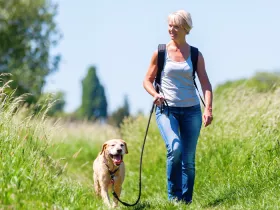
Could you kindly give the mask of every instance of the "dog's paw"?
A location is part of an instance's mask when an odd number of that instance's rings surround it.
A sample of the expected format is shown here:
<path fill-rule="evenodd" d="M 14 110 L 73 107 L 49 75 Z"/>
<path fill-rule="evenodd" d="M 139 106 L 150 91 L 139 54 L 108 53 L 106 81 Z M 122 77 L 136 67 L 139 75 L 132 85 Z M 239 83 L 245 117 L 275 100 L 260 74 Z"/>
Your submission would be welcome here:
<path fill-rule="evenodd" d="M 112 204 L 112 208 L 117 208 L 118 206 L 118 204 L 114 203 Z"/>

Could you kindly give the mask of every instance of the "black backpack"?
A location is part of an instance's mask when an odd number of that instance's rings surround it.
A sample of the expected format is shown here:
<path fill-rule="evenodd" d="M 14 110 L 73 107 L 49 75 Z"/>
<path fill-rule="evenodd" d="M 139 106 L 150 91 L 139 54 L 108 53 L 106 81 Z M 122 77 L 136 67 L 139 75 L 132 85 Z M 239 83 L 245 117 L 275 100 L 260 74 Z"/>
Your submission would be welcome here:
<path fill-rule="evenodd" d="M 155 85 L 154 83 L 157 92 L 159 92 L 159 88 L 158 85 L 160 85 L 161 81 L 161 72 L 162 72 L 165 60 L 166 50 L 166 44 L 159 44 L 158 47 L 158 57 L 157 61 L 158 69 L 157 74 L 155 80 Z M 205 104 L 199 92 L 195 79 L 195 72 L 197 71 L 197 67 L 198 57 L 199 53 L 198 48 L 191 46 L 191 59 L 193 67 L 193 80 L 195 88 L 196 88 L 200 98 L 204 106 L 205 106 Z"/>

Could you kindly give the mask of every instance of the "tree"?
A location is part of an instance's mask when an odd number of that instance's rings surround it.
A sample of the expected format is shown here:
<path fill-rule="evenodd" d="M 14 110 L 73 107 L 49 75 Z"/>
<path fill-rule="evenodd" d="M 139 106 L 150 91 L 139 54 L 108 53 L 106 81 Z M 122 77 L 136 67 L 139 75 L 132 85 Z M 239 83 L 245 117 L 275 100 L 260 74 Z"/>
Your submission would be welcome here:
<path fill-rule="evenodd" d="M 52 72 L 56 71 L 61 57 L 57 55 L 53 56 L 50 55 L 50 51 L 51 47 L 56 45 L 60 38 L 54 19 L 57 9 L 57 5 L 53 4 L 47 0 L 38 0 L 34 1 L 24 0 L 0 0 L 0 67 L 0 73 L 12 73 L 11 79 L 14 81 L 10 84 L 12 89 L 17 88 L 16 95 L 20 95 L 24 93 L 31 93 L 31 96 L 27 98 L 27 103 L 32 103 L 37 101 L 41 93 L 45 82 L 45 77 Z"/>
<path fill-rule="evenodd" d="M 114 111 L 110 117 L 109 122 L 109 123 L 114 125 L 118 127 L 120 127 L 122 122 L 123 122 L 124 119 L 130 115 L 129 105 L 128 98 L 126 95 L 124 98 L 124 102 L 123 106 L 119 108 L 115 111 Z"/>
<path fill-rule="evenodd" d="M 82 103 L 79 112 L 80 117 L 82 117 L 90 120 L 105 119 L 107 118 L 107 100 L 105 94 L 104 87 L 101 85 L 96 72 L 96 67 L 93 66 L 89 67 L 88 72 L 85 78 L 83 79 L 82 84 Z"/>
<path fill-rule="evenodd" d="M 128 97 L 129 96 L 125 95 L 124 100 L 124 107 L 123 105 L 124 109 L 124 114 L 125 116 L 129 116 L 130 114 L 130 109 L 129 104 Z"/>

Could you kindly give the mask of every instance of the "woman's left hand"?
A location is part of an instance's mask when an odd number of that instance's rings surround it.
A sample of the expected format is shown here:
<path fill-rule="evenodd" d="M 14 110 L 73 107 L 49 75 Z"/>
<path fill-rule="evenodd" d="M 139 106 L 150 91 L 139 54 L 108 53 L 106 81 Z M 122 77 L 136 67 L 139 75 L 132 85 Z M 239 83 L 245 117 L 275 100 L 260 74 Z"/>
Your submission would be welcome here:
<path fill-rule="evenodd" d="M 203 120 L 205 128 L 206 127 L 211 124 L 211 123 L 213 119 L 212 110 L 210 109 L 205 108 L 203 115 Z"/>

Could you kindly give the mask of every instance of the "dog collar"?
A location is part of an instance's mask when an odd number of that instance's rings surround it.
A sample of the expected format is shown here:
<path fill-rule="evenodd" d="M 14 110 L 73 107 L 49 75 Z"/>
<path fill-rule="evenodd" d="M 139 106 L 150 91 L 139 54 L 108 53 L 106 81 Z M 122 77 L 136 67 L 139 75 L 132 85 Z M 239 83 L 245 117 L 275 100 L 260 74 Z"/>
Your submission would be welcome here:
<path fill-rule="evenodd" d="M 114 181 L 115 174 L 119 169 L 119 167 L 118 167 L 113 171 L 111 171 L 107 163 L 104 161 L 104 163 L 106 166 L 109 172 L 111 179 L 112 184 Z"/>

